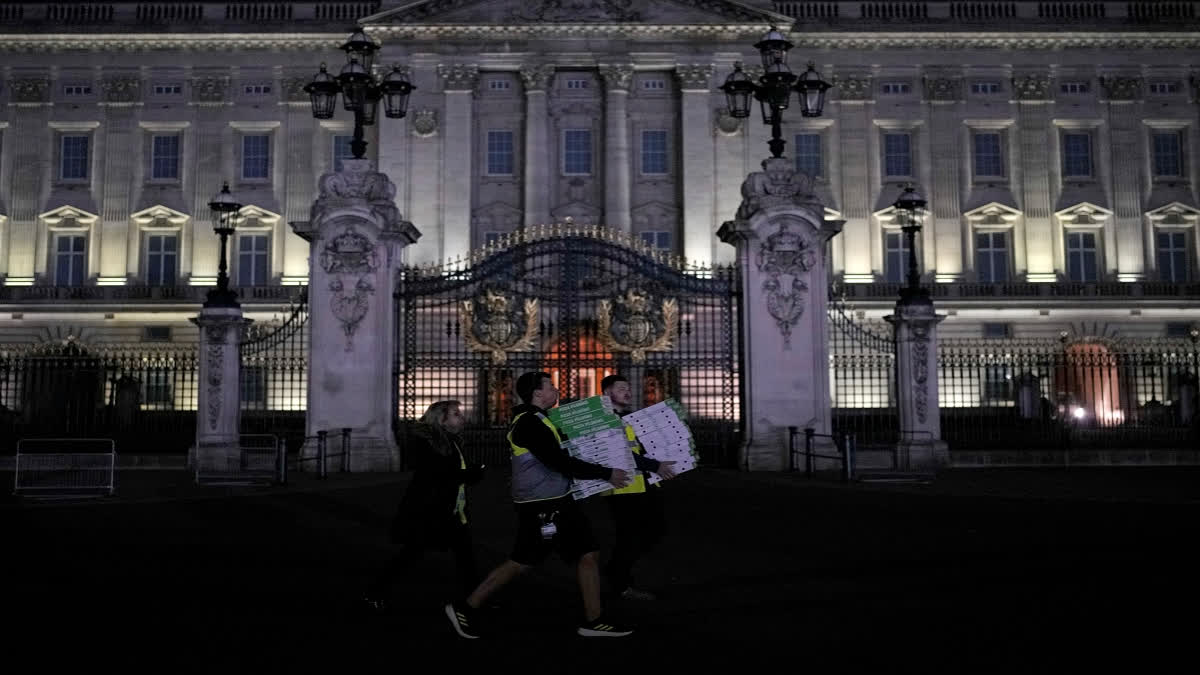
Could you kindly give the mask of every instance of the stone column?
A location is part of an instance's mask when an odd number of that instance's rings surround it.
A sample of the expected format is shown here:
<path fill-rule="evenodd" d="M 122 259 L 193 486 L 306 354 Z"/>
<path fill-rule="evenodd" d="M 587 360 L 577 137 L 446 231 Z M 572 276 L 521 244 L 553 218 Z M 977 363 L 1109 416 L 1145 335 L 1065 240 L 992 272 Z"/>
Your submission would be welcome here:
<path fill-rule="evenodd" d="M 1146 263 L 1143 245 L 1143 210 L 1144 196 L 1139 162 L 1124 160 L 1140 156 L 1144 129 L 1141 121 L 1142 116 L 1138 102 L 1142 95 L 1142 80 L 1135 77 L 1101 77 L 1100 81 L 1107 101 L 1112 156 L 1115 160 L 1111 165 L 1113 205 L 1112 243 L 1116 244 L 1110 267 L 1115 269 L 1119 281 L 1140 281 L 1146 278 Z"/>
<path fill-rule="evenodd" d="M 524 146 L 524 225 L 530 225 L 550 222 L 549 198 L 551 181 L 550 143 L 548 133 L 549 122 L 547 92 L 555 67 L 551 64 L 526 64 L 518 70 L 524 86 L 526 100 Z"/>
<path fill-rule="evenodd" d="M 239 177 L 228 168 L 225 155 L 231 154 L 233 141 L 231 130 L 225 120 L 222 110 L 225 106 L 230 80 L 228 76 L 211 74 L 192 78 L 191 83 L 195 154 L 190 160 L 194 177 L 190 196 L 191 212 L 190 242 L 191 260 L 188 266 L 192 277 L 211 278 L 215 284 L 218 261 L 217 247 L 218 239 L 213 233 L 207 204 L 220 189 L 223 181 L 234 182 Z"/>
<path fill-rule="evenodd" d="M 204 307 L 198 317 L 190 320 L 199 327 L 199 348 L 196 439 L 192 466 L 210 474 L 236 474 L 241 468 L 239 435 L 240 431 L 240 363 L 239 344 L 244 328 L 251 321 L 244 319 L 240 307 Z"/>
<path fill-rule="evenodd" d="M 782 470 L 788 466 L 788 426 L 813 427 L 818 435 L 832 433 L 826 304 L 830 279 L 826 242 L 840 231 L 843 221 L 824 221 L 824 207 L 813 194 L 811 178 L 795 172 L 787 157 L 763 160 L 764 171 L 751 173 L 742 186 L 743 201 L 734 220 L 723 223 L 717 234 L 723 242 L 736 246 L 742 273 L 742 341 L 745 357 L 745 403 L 746 437 L 741 451 L 743 464 L 749 470 Z M 834 454 L 831 439 L 818 437 L 820 452 Z"/>
<path fill-rule="evenodd" d="M 878 186 L 878 175 L 872 173 L 871 149 L 874 145 L 870 139 L 876 131 L 871 122 L 873 111 L 873 79 L 866 74 L 850 73 L 835 77 L 837 102 L 834 109 L 840 128 L 839 145 L 835 150 L 840 153 L 842 191 L 840 197 L 845 223 L 841 244 L 843 251 L 843 277 L 846 282 L 864 283 L 874 281 L 872 253 L 874 243 L 871 233 L 871 215 L 873 207 L 870 201 L 873 191 L 865 186 Z"/>
<path fill-rule="evenodd" d="M 105 77 L 100 83 L 103 100 L 101 104 L 106 116 L 103 130 L 96 133 L 103 133 L 103 167 L 100 219 L 95 231 L 98 236 L 91 243 L 91 250 L 98 254 L 99 269 L 93 270 L 104 282 L 124 282 L 131 273 L 136 274 L 139 266 L 136 257 L 140 247 L 140 240 L 133 243 L 134 260 L 127 260 L 130 238 L 139 239 L 136 232 L 130 232 L 131 203 L 138 196 L 131 193 L 130 187 L 134 185 L 134 192 L 140 192 L 142 181 L 138 180 L 142 153 L 138 151 L 143 145 L 137 137 L 136 111 L 141 105 L 141 80 L 137 76 Z"/>
<path fill-rule="evenodd" d="M 714 66 L 710 64 L 677 65 L 676 69 L 681 91 L 681 135 L 682 151 L 674 155 L 682 158 L 683 214 L 682 251 L 688 261 L 707 265 L 713 261 L 714 253 L 713 235 L 715 196 L 714 140 L 712 133 L 712 105 L 710 85 Z"/>
<path fill-rule="evenodd" d="M 42 210 L 50 185 L 51 162 L 46 161 L 45 148 L 52 147 L 56 139 L 49 126 L 52 105 L 49 94 L 51 81 L 44 77 L 22 77 L 5 82 L 9 89 L 11 126 L 5 130 L 3 155 L 9 163 L 10 188 L 8 192 L 6 235 L 7 279 L 11 281 L 19 279 L 24 283 L 33 283 L 40 270 L 36 260 L 46 251 L 38 251 L 39 228 L 38 215 Z M 43 170 L 31 170 L 27 168 L 42 166 Z"/>
<path fill-rule="evenodd" d="M 629 88 L 634 70 L 630 64 L 602 65 L 599 72 L 605 83 L 605 196 L 605 224 L 623 232 L 631 232 L 631 169 L 628 106 Z"/>
<path fill-rule="evenodd" d="M 311 79 L 311 75 L 290 73 L 283 80 L 281 109 L 286 118 L 281 135 L 286 135 L 286 164 L 282 204 L 284 223 L 303 220 L 311 206 L 316 176 L 313 167 L 331 155 L 331 144 L 312 115 L 310 97 L 302 89 Z M 284 229 L 281 258 L 274 267 L 274 274 L 281 276 L 285 282 L 305 277 L 308 273 L 306 262 L 308 245 L 302 239 Z M 320 140 L 320 145 L 314 147 L 314 135 Z M 378 114 L 377 124 L 387 117 Z M 314 151 L 321 153 L 314 159 Z"/>
<path fill-rule="evenodd" d="M 963 234 L 961 202 L 961 171 L 959 141 L 961 137 L 959 104 L 963 99 L 963 79 L 958 77 L 928 77 L 924 80 L 925 98 L 929 105 L 930 129 L 928 135 L 933 178 L 929 197 L 932 210 L 932 240 L 934 245 L 926 248 L 927 269 L 935 269 L 937 282 L 961 281 L 963 273 Z"/>
<path fill-rule="evenodd" d="M 310 353 L 306 425 L 306 436 L 312 437 L 324 429 L 336 438 L 342 428 L 351 428 L 350 471 L 393 471 L 399 469 L 399 456 L 392 430 L 395 385 L 391 365 L 394 352 L 394 304 L 392 296 L 404 247 L 416 241 L 420 234 L 410 222 L 402 220 L 394 201 L 395 188 L 386 175 L 373 170 L 370 160 L 343 160 L 343 171 L 323 174 L 319 182 L 319 195 L 312 207 L 309 221 L 291 223 L 299 235 L 310 242 Z M 316 457 L 316 441 L 307 441 L 301 452 L 302 460 Z M 329 470 L 339 470 L 341 461 L 329 460 Z M 315 470 L 315 464 L 305 461 L 304 470 Z M 328 450 L 337 453 L 340 444 Z"/>
<path fill-rule="evenodd" d="M 932 302 L 927 295 L 902 298 L 896 305 L 895 313 L 884 318 L 894 326 L 896 341 L 896 390 L 900 432 L 896 470 L 903 472 L 932 473 L 949 464 L 947 446 L 940 438 L 940 422 L 938 390 L 937 324 L 946 317 L 936 314 Z"/>
<path fill-rule="evenodd" d="M 473 180 L 473 98 L 478 79 L 478 67 L 473 64 L 439 65 L 438 72 L 443 82 L 444 100 L 443 166 L 442 256 L 447 260 L 470 255 L 471 196 Z"/>
<path fill-rule="evenodd" d="M 1027 279 L 1031 281 L 1056 281 L 1055 260 L 1062 245 L 1055 236 L 1050 184 L 1051 170 L 1046 149 L 1054 146 L 1048 112 L 1051 100 L 1049 76 L 1043 73 L 1035 73 L 1013 77 L 1013 95 L 1017 99 L 1018 133 L 1020 137 L 1021 179 L 1019 187 L 1021 204 L 1024 212 L 1025 242 L 1013 242 L 1014 247 L 1024 245 L 1026 251 Z"/>

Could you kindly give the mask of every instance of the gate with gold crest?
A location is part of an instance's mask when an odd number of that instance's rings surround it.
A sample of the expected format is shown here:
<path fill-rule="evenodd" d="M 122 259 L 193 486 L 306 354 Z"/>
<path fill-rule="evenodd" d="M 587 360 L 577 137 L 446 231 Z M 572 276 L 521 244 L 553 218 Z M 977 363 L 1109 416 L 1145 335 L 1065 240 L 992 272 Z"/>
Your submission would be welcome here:
<path fill-rule="evenodd" d="M 734 466 L 743 423 L 738 384 L 742 369 L 738 331 L 739 287 L 736 267 L 693 267 L 607 227 L 565 225 L 527 227 L 473 254 L 470 259 L 436 266 L 415 266 L 402 269 L 396 292 L 397 350 L 394 360 L 398 436 L 402 443 L 407 429 L 435 400 L 454 399 L 462 402 L 469 421 L 465 436 L 468 453 L 489 464 L 507 463 L 506 427 L 515 404 L 514 382 L 523 371 L 540 370 L 551 373 L 563 401 L 597 395 L 602 377 L 619 372 L 630 379 L 639 408 L 673 397 L 685 405 L 703 464 Z"/>

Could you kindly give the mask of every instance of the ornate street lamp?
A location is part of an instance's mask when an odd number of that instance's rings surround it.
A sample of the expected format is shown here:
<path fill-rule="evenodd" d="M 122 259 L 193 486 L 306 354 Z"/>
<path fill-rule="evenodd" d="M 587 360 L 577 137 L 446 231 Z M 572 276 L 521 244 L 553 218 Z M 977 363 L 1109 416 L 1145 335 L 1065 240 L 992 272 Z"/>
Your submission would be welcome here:
<path fill-rule="evenodd" d="M 406 115 L 409 95 L 416 87 L 406 79 L 398 66 L 394 66 L 391 72 L 379 81 L 370 73 L 378 47 L 361 28 L 356 28 L 352 35 L 340 48 L 347 54 L 347 62 L 336 77 L 330 75 L 325 64 L 321 64 L 319 72 L 304 89 L 310 95 L 313 116 L 317 119 L 331 119 L 335 112 L 337 94 L 342 93 L 344 110 L 354 113 L 355 125 L 351 149 L 354 159 L 364 159 L 367 144 L 363 137 L 363 128 L 375 124 L 377 104 L 384 100 L 386 117 L 402 118 Z"/>
<path fill-rule="evenodd" d="M 789 106 L 792 91 L 797 93 L 803 117 L 820 117 L 823 111 L 825 92 L 832 86 L 822 80 L 810 61 L 807 70 L 799 77 L 792 73 L 787 63 L 788 53 L 793 46 L 776 27 L 772 27 L 755 46 L 760 52 L 763 72 L 756 83 L 745 73 L 741 62 L 735 63 L 734 70 L 720 88 L 725 92 L 729 113 L 736 118 L 747 118 L 750 114 L 750 98 L 752 94 L 760 104 L 764 123 L 772 127 L 772 138 L 768 143 L 774 157 L 781 157 L 786 144 L 781 135 L 782 114 Z"/>
<path fill-rule="evenodd" d="M 902 226 L 901 229 L 906 237 L 908 252 L 907 286 L 901 290 L 901 299 L 912 300 L 929 300 L 929 290 L 920 287 L 920 283 L 916 252 L 916 236 L 922 229 L 921 220 L 926 214 L 927 201 L 912 185 L 908 185 L 892 205 Z"/>
<path fill-rule="evenodd" d="M 235 227 L 235 220 L 242 207 L 234 198 L 230 192 L 228 182 L 225 182 L 221 190 L 208 205 L 213 214 L 214 231 L 220 238 L 219 264 L 216 288 L 209 291 L 203 306 L 213 308 L 236 308 L 240 306 L 236 294 L 229 287 L 229 278 L 227 272 L 227 239 L 233 234 Z"/>

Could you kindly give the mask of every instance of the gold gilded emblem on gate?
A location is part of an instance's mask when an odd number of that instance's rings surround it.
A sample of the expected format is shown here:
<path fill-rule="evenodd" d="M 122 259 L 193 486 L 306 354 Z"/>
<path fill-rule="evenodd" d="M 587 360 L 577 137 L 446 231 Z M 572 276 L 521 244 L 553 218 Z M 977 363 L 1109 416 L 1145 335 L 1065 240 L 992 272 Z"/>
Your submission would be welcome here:
<path fill-rule="evenodd" d="M 512 309 L 513 299 L 499 290 L 488 288 L 474 300 L 465 300 L 461 302 L 459 311 L 463 338 L 468 348 L 473 351 L 490 353 L 492 363 L 497 365 L 506 363 L 508 351 L 528 351 L 532 349 L 538 330 L 539 300 L 526 298 L 519 309 Z"/>
<path fill-rule="evenodd" d="M 641 289 L 631 288 L 622 296 L 600 302 L 597 318 L 599 339 L 610 352 L 628 352 L 634 364 L 644 364 L 647 352 L 672 349 L 679 322 L 678 307 L 676 299 L 664 299 L 659 307 L 654 307 L 649 293 Z"/>

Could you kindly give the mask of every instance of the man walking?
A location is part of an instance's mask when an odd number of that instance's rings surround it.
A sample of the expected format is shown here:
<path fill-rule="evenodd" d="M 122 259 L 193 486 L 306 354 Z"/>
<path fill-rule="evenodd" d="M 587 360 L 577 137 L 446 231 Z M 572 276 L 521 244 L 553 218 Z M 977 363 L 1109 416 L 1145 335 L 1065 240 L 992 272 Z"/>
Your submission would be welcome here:
<path fill-rule="evenodd" d="M 585 610 L 585 620 L 577 629 L 578 634 L 587 637 L 617 637 L 629 635 L 634 631 L 603 618 L 596 547 L 589 520 L 570 494 L 571 478 L 607 480 L 616 487 L 622 487 L 630 478 L 624 470 L 597 465 L 572 457 L 561 445 L 564 437 L 544 413 L 558 401 L 558 393 L 548 372 L 528 372 L 518 378 L 515 389 L 521 403 L 517 408 L 507 436 L 512 452 L 512 494 L 517 514 L 517 534 L 511 558 L 493 570 L 464 600 L 445 605 L 445 612 L 456 632 L 462 637 L 472 639 L 480 637 L 476 612 L 491 595 L 555 551 L 567 562 L 576 561 L 578 582 Z"/>
<path fill-rule="evenodd" d="M 660 462 L 645 455 L 628 423 L 625 427 L 638 471 L 628 486 L 613 489 L 607 495 L 616 530 L 616 543 L 611 559 L 604 570 L 611 587 L 625 600 L 655 600 L 654 594 L 633 586 L 633 567 L 640 558 L 654 548 L 661 539 L 665 530 L 665 521 L 659 487 L 648 482 L 650 472 L 656 473 L 665 480 L 676 476 L 671 460 Z M 626 376 L 615 374 L 604 378 L 601 383 L 602 392 L 610 398 L 617 413 L 623 416 L 633 412 L 632 388 Z"/>

